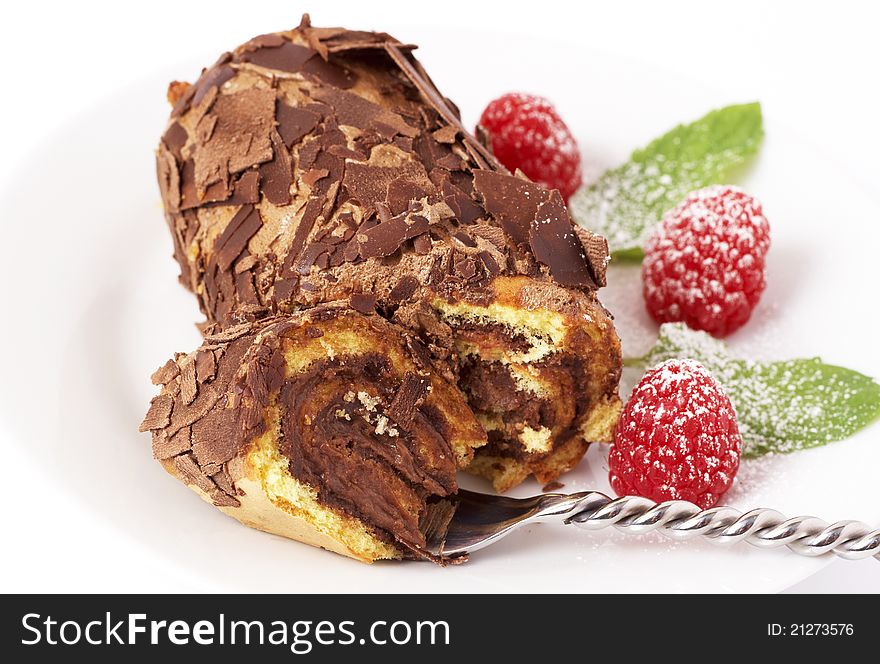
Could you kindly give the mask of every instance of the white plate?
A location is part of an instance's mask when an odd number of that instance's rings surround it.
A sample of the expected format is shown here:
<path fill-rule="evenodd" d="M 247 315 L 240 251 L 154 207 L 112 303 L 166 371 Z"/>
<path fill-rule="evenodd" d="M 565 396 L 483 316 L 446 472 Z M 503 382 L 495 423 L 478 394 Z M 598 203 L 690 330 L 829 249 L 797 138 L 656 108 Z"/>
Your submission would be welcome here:
<path fill-rule="evenodd" d="M 152 150 L 168 113 L 163 100 L 167 80 L 196 75 L 196 66 L 185 66 L 111 94 L 102 106 L 80 116 L 36 150 L 1 197 L 7 250 L 4 258 L 6 323 L 1 329 L 5 379 L 0 387 L 3 421 L 26 464 L 15 485 L 24 499 L 16 508 L 28 539 L 19 544 L 25 556 L 53 545 L 53 532 L 69 532 L 71 524 L 52 524 L 53 509 L 83 522 L 78 542 L 54 542 L 64 553 L 51 559 L 56 572 L 93 580 L 105 575 L 126 579 L 121 590 L 187 588 L 240 591 L 395 591 L 400 592 L 503 591 L 769 591 L 782 589 L 818 570 L 826 562 L 741 545 L 725 551 L 702 543 L 673 544 L 656 536 L 632 537 L 617 533 L 591 535 L 569 527 L 539 526 L 517 533 L 461 566 L 442 570 L 427 564 L 363 564 L 246 528 L 203 503 L 151 460 L 148 436 L 135 431 L 153 392 L 148 375 L 175 351 L 189 351 L 198 344 L 196 303 L 179 285 L 154 181 Z M 767 291 L 752 322 L 730 341 L 740 353 L 778 358 L 822 354 L 826 360 L 880 376 L 876 337 L 877 314 L 864 303 L 877 297 L 860 272 L 873 263 L 880 236 L 877 205 L 847 177 L 831 168 L 806 137 L 793 135 L 767 108 L 767 139 L 761 157 L 740 183 L 763 200 L 773 233 Z M 443 46 L 452 42 L 436 32 L 421 36 L 422 58 L 440 87 L 460 104 L 469 123 L 491 97 L 514 88 L 538 92 L 552 98 L 581 140 L 590 175 L 625 158 L 628 152 L 671 126 L 737 99 L 639 63 L 550 42 L 525 51 L 486 34 L 461 53 Z M 771 506 L 788 513 L 880 521 L 880 492 L 874 479 L 880 458 L 876 426 L 846 441 L 799 454 L 745 463 L 727 502 L 739 507 Z M 643 313 L 636 269 L 613 269 L 602 298 L 615 313 L 627 354 L 640 353 L 656 331 Z M 565 490 L 608 489 L 603 448 L 594 447 L 579 468 L 564 478 Z M 163 571 L 140 579 L 127 566 L 128 555 Z M 584 54 L 561 72 L 559 52 Z M 533 493 L 540 487 L 530 482 L 515 495 Z M 70 504 L 49 503 L 45 491 Z"/>

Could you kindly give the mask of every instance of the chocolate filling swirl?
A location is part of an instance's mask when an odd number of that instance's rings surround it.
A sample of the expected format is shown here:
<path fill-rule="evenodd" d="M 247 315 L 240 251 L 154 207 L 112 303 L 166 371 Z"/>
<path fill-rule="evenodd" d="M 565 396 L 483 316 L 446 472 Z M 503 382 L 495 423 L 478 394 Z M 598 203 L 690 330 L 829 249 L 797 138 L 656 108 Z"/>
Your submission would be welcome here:
<path fill-rule="evenodd" d="M 282 413 L 280 449 L 288 459 L 291 475 L 316 488 L 321 502 L 348 512 L 384 531 L 410 547 L 421 548 L 425 543 L 419 524 L 429 498 L 446 496 L 456 491 L 454 454 L 444 434 L 442 422 L 431 418 L 431 409 L 420 403 L 427 393 L 427 381 L 410 372 L 401 383 L 386 356 L 371 354 L 338 357 L 312 366 L 308 371 L 289 378 L 281 388 L 278 401 Z M 410 399 L 418 406 L 397 414 L 393 406 L 403 399 Z"/>

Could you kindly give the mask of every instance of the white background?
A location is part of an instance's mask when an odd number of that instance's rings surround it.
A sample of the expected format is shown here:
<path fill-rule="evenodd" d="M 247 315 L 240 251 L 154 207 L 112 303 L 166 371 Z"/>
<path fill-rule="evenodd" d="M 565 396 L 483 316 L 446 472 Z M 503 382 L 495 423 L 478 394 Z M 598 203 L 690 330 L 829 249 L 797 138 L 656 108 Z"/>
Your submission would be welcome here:
<path fill-rule="evenodd" d="M 675 74 L 710 81 L 732 99 L 760 99 L 767 113 L 782 119 L 823 148 L 828 168 L 843 171 L 880 202 L 880 140 L 877 75 L 880 58 L 879 13 L 870 3 L 748 2 L 513 2 L 446 2 L 441 14 L 434 3 L 330 0 L 261 2 L 257 0 L 194 2 L 149 1 L 140 3 L 50 2 L 16 3 L 15 9 L 5 8 L 0 30 L 0 53 L 5 66 L 0 121 L 3 130 L 0 187 L 13 172 L 23 156 L 64 121 L 138 78 L 196 59 L 205 59 L 254 35 L 295 26 L 302 11 L 311 11 L 315 24 L 386 30 L 406 39 L 408 34 L 424 34 L 432 25 L 477 30 L 484 26 L 510 34 L 508 48 L 529 49 L 529 33 L 552 34 L 628 60 L 649 62 Z M 5 569 L 2 590 L 31 591 L 75 590 L 118 591 L 149 591 L 157 575 L 133 560 L 132 569 L 144 569 L 143 574 L 72 576 L 54 562 L 81 546 L 81 539 L 106 527 L 99 518 L 81 513 L 49 484 L 34 496 L 32 480 L 40 472 L 5 438 L 0 411 L 0 440 L 3 444 L 6 496 L 28 496 L 22 505 L 6 505 L 5 534 L 32 533 L 42 525 L 56 533 L 57 549 L 33 551 L 24 540 L 9 539 L 0 552 L 0 568 Z M 836 562 L 792 590 L 806 592 L 880 592 L 880 565 L 871 560 L 856 563 Z M 821 190 L 821 172 L 809 186 L 809 195 L 833 197 L 835 192 Z M 876 266 L 866 266 L 866 277 L 878 283 Z M 454 81 L 438 81 L 441 87 L 454 96 Z M 480 108 L 462 108 L 467 120 L 472 120 Z M 450 48 L 468 48 L 465 36 Z M 195 75 L 188 70 L 175 73 L 184 80 Z M 879 219 L 865 219 L 862 223 L 878 224 Z M 651 114 L 651 107 L 634 111 Z"/>

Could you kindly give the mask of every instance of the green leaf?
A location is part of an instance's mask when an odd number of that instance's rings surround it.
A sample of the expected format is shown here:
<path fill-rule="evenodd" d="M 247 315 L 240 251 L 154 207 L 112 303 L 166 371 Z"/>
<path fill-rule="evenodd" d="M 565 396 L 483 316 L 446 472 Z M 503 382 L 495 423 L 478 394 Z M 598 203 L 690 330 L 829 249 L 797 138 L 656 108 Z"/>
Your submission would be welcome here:
<path fill-rule="evenodd" d="M 595 184 L 583 187 L 572 196 L 569 207 L 576 222 L 606 237 L 613 255 L 619 259 L 641 260 L 642 245 L 664 213 L 681 202 L 688 193 L 711 184 L 724 184 L 734 170 L 758 151 L 763 137 L 761 105 L 756 103 L 729 106 L 713 111 L 691 124 L 679 125 L 644 148 L 634 152 L 628 162 L 601 175 Z"/>
<path fill-rule="evenodd" d="M 694 359 L 701 362 L 725 388 L 735 408 L 744 444 L 743 456 L 754 457 L 772 452 L 784 453 L 817 446 L 846 438 L 880 417 L 880 386 L 872 379 L 853 370 L 823 363 L 819 358 L 799 359 L 771 362 L 758 362 L 731 357 L 724 343 L 703 332 L 692 330 L 682 323 L 668 323 L 661 326 L 658 341 L 648 354 L 627 363 L 648 368 L 668 359 Z"/>

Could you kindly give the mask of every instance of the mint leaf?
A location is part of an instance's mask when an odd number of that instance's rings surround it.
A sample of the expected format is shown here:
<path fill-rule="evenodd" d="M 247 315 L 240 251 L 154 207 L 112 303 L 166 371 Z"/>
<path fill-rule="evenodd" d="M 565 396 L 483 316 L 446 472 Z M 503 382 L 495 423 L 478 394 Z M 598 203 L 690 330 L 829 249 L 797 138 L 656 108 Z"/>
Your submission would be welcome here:
<path fill-rule="evenodd" d="M 880 417 L 880 386 L 871 378 L 852 370 L 823 363 L 819 358 L 800 359 L 772 362 L 758 362 L 731 357 L 724 343 L 703 332 L 692 330 L 682 323 L 668 323 L 661 326 L 658 341 L 648 354 L 629 363 L 649 367 L 669 359 L 694 359 L 700 361 L 722 384 L 735 407 L 744 444 L 743 456 L 756 457 L 770 452 L 785 453 L 822 445 L 848 437 Z"/>
<path fill-rule="evenodd" d="M 689 192 L 711 184 L 725 184 L 732 171 L 757 152 L 763 137 L 762 115 L 759 103 L 730 106 L 713 111 L 691 124 L 679 125 L 644 148 L 634 152 L 628 162 L 601 175 L 596 183 L 581 188 L 572 196 L 569 206 L 573 217 L 577 223 L 606 237 L 613 255 L 618 258 L 640 260 L 642 256 L 642 245 L 664 213 L 680 203 Z"/>

